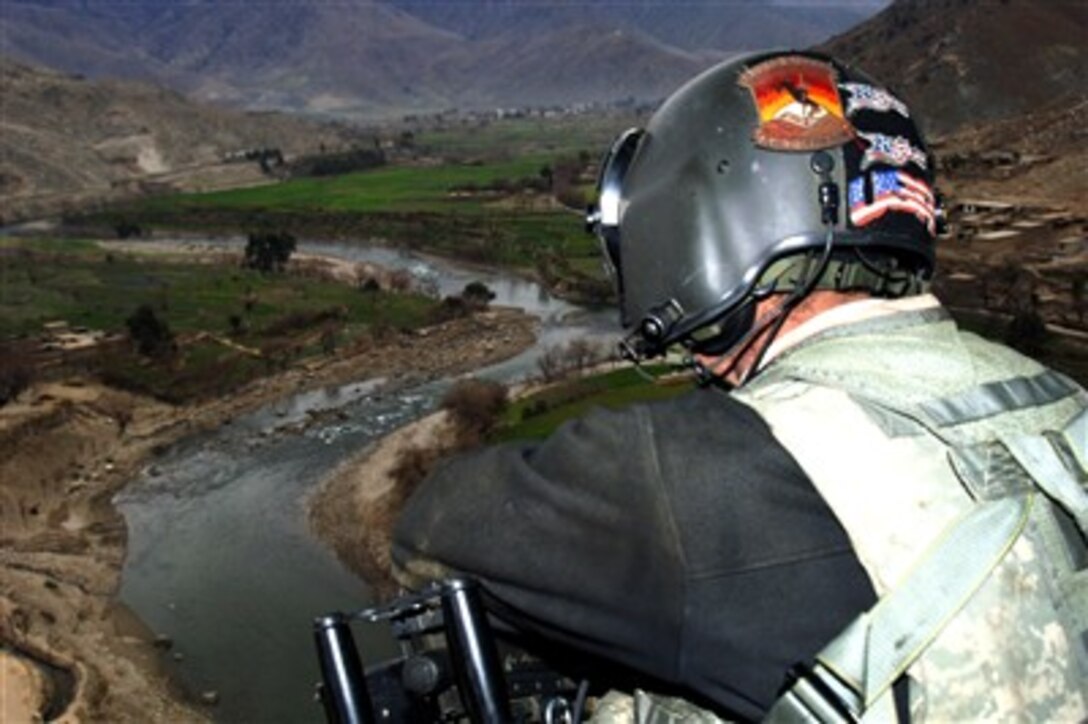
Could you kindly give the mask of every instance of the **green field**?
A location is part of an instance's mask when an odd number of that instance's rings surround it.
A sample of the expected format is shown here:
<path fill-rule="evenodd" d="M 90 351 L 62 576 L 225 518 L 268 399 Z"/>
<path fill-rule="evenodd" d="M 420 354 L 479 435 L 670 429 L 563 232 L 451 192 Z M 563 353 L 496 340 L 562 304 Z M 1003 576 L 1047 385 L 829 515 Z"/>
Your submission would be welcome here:
<path fill-rule="evenodd" d="M 411 140 L 419 151 L 411 160 L 339 176 L 302 177 L 264 186 L 209 193 L 192 193 L 146 198 L 73 219 L 74 225 L 100 234 L 126 236 L 162 229 L 216 233 L 286 232 L 296 237 L 374 241 L 529 273 L 570 298 L 585 302 L 607 301 L 612 287 L 604 277 L 596 241 L 584 232 L 581 208 L 601 149 L 629 120 L 615 116 L 601 119 L 537 119 L 475 123 L 452 130 L 417 131 Z M 64 320 L 69 329 L 101 331 L 123 337 L 135 309 L 146 304 L 171 331 L 177 350 L 168 360 L 141 358 L 122 344 L 107 345 L 109 356 L 65 353 L 66 365 L 74 359 L 110 377 L 110 382 L 178 401 L 220 392 L 300 359 L 398 329 L 412 329 L 436 319 L 438 303 L 418 296 L 372 293 L 301 278 L 106 251 L 90 242 L 77 240 L 0 241 L 0 340 L 13 340 L 21 353 L 40 355 L 45 323 Z"/>
<path fill-rule="evenodd" d="M 158 227 L 191 230 L 249 232 L 259 228 L 284 230 L 302 238 L 376 239 L 430 253 L 536 273 L 547 283 L 584 302 L 603 302 L 612 292 L 604 276 L 596 240 L 585 232 L 582 212 L 555 205 L 541 171 L 555 166 L 555 156 L 531 155 L 514 160 L 434 165 L 390 166 L 334 177 L 292 179 L 278 184 L 220 192 L 159 197 L 99 214 L 94 220 L 109 226 L 134 225 L 146 230 Z M 569 157 L 563 162 L 580 169 L 574 194 L 585 187 L 580 180 L 590 171 Z"/>
<path fill-rule="evenodd" d="M 483 196 L 469 197 L 455 195 L 457 191 L 470 186 L 485 187 L 497 182 L 539 177 L 541 169 L 553 160 L 550 156 L 536 155 L 514 160 L 475 164 L 449 164 L 438 166 L 390 166 L 333 177 L 301 178 L 282 183 L 251 188 L 200 194 L 187 194 L 162 197 L 147 202 L 139 209 L 148 213 L 211 209 L 228 209 L 271 212 L 430 213 L 480 214 L 487 210 L 486 203 L 494 200 Z"/>
<path fill-rule="evenodd" d="M 38 333 L 45 321 L 65 319 L 69 324 L 107 331 L 124 331 L 126 318 L 141 304 L 151 305 L 176 333 L 204 331 L 227 334 L 231 332 L 230 315 L 239 315 L 248 331 L 241 340 L 258 335 L 286 314 L 304 314 L 342 307 L 345 324 L 362 328 L 379 324 L 399 328 L 414 328 L 424 323 L 435 302 L 416 295 L 375 293 L 365 294 L 344 285 L 209 264 L 180 263 L 108 252 L 91 242 L 67 240 L 2 240 L 0 250 L 0 336 L 7 337 Z"/>
<path fill-rule="evenodd" d="M 492 436 L 494 441 L 521 439 L 538 439 L 546 437 L 565 421 L 582 416 L 590 407 L 601 406 L 615 409 L 635 402 L 669 398 L 690 390 L 694 387 L 694 376 L 684 375 L 650 382 L 633 368 L 625 368 L 597 375 L 565 381 L 510 404 Z M 662 374 L 673 369 L 661 366 L 649 368 L 652 374 Z"/>
<path fill-rule="evenodd" d="M 432 119 L 430 129 L 402 133 L 410 137 L 408 151 L 395 152 L 391 164 L 338 176 L 302 177 L 252 188 L 161 196 L 116 206 L 81 219 L 102 231 L 170 229 L 214 233 L 248 233 L 258 230 L 286 231 L 300 238 L 330 238 L 384 243 L 477 263 L 500 266 L 535 275 L 549 287 L 573 300 L 591 304 L 609 302 L 613 290 L 603 271 L 596 240 L 585 233 L 583 209 L 592 196 L 597 161 L 617 132 L 639 122 L 633 112 L 608 115 L 494 120 L 457 119 L 444 126 Z"/>
<path fill-rule="evenodd" d="M 140 305 L 147 305 L 174 335 L 178 351 L 166 359 L 141 358 L 126 344 L 108 346 L 100 355 L 73 355 L 85 368 L 119 386 L 143 391 L 174 402 L 225 392 L 257 376 L 274 371 L 295 360 L 332 351 L 335 347 L 400 330 L 414 329 L 434 321 L 439 303 L 419 295 L 365 292 L 346 285 L 211 264 L 184 263 L 108 252 L 90 242 L 74 240 L 22 240 L 0 239 L 0 339 L 29 340 L 41 334 L 46 322 L 64 320 L 70 328 L 126 333 L 126 322 Z"/>

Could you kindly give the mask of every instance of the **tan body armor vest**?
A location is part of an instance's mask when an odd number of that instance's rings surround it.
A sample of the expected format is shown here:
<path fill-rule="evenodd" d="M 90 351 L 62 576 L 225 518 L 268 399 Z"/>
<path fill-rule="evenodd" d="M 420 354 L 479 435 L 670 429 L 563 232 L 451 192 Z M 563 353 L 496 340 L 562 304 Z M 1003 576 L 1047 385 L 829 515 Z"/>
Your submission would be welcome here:
<path fill-rule="evenodd" d="M 1008 349 L 959 331 L 941 308 L 900 313 L 827 330 L 786 351 L 735 397 L 757 410 L 808 475 L 844 527 L 881 600 L 817 657 L 836 700 L 830 708 L 819 702 L 776 706 L 770 718 L 777 721 L 895 720 L 890 687 L 905 671 L 910 677 L 912 721 L 1085 721 L 1088 709 L 1088 395 L 1070 380 Z"/>

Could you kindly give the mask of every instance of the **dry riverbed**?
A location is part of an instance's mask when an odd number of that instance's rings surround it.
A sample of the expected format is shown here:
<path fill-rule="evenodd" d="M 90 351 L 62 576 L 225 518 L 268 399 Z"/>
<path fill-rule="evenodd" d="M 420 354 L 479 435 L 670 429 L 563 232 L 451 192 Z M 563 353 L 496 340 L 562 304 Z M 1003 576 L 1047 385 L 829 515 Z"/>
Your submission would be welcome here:
<path fill-rule="evenodd" d="M 165 673 L 170 642 L 157 638 L 116 599 L 126 544 L 126 524 L 111 502 L 116 493 L 170 444 L 188 435 L 215 428 L 266 403 L 300 391 L 381 376 L 396 385 L 467 372 L 518 354 L 534 342 L 536 320 L 520 311 L 499 308 L 396 337 L 370 349 L 321 359 L 257 382 L 228 398 L 178 408 L 83 380 L 70 380 L 35 386 L 0 412 L 0 719 L 6 723 L 46 717 L 67 721 L 201 721 L 210 717 L 206 702 L 184 701 Z"/>

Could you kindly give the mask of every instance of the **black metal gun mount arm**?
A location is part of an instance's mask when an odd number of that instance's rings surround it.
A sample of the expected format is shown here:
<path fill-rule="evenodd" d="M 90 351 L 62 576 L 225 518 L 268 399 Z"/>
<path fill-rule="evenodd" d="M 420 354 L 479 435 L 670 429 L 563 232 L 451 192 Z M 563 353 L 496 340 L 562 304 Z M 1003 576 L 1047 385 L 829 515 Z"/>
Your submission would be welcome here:
<path fill-rule="evenodd" d="M 353 614 L 333 613 L 315 619 L 314 631 L 322 677 L 318 692 L 329 722 L 336 724 L 424 723 L 469 721 L 482 724 L 516 724 L 539 721 L 548 724 L 570 724 L 579 720 L 585 685 L 580 689 L 572 680 L 555 672 L 534 657 L 499 640 L 491 626 L 479 584 L 471 579 L 453 579 L 436 583 L 420 593 L 402 597 L 385 606 L 363 610 Z M 401 656 L 364 668 L 349 625 L 355 621 L 388 624 L 401 649 Z"/>

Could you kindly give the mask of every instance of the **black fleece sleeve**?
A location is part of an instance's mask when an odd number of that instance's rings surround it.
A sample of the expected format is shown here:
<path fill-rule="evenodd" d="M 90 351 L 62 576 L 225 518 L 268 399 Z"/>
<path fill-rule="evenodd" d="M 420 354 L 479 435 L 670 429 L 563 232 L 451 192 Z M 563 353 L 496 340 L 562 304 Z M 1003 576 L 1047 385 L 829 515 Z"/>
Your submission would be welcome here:
<path fill-rule="evenodd" d="M 503 445 L 453 460 L 431 476 L 409 502 L 398 523 L 394 537 L 393 560 L 402 572 L 434 575 L 433 562 L 456 571 L 469 572 L 486 582 L 489 591 L 526 616 L 548 622 L 584 649 L 616 658 L 618 642 L 654 641 L 656 646 L 678 648 L 682 601 L 684 566 L 667 498 L 663 493 L 644 409 L 621 412 L 597 410 L 564 426 L 539 445 Z M 675 661 L 675 652 L 658 650 L 662 662 Z"/>
<path fill-rule="evenodd" d="M 598 410 L 561 428 L 540 444 L 499 446 L 452 461 L 432 475 L 410 500 L 395 530 L 393 559 L 403 575 L 432 578 L 443 568 L 472 574 L 535 629 L 562 643 L 618 663 L 695 694 L 733 716 L 758 718 L 772 701 L 788 666 L 811 656 L 875 597 L 841 527 L 807 478 L 754 411 L 717 391 L 703 390 L 666 402 L 634 406 L 618 412 Z"/>

